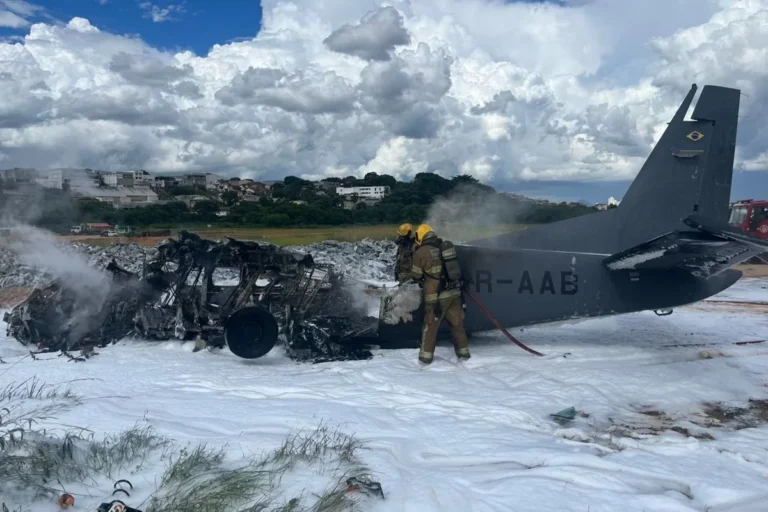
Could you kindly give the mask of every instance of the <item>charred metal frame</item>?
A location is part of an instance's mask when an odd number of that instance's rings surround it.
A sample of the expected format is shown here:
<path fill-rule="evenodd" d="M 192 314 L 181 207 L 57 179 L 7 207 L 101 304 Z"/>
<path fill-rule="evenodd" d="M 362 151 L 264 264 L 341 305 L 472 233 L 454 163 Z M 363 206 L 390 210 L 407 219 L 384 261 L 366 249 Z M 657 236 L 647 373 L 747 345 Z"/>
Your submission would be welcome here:
<path fill-rule="evenodd" d="M 363 348 L 361 334 L 376 328 L 371 319 L 358 317 L 345 309 L 352 299 L 346 295 L 342 278 L 331 265 L 315 263 L 310 255 L 287 250 L 273 245 L 227 238 L 226 242 L 211 241 L 182 229 L 177 239 L 169 239 L 157 247 L 157 256 L 150 261 L 145 260 L 140 275 L 121 268 L 114 260 L 105 268 L 111 274 L 111 288 L 106 302 L 95 307 L 64 283 L 54 282 L 45 288 L 34 290 L 30 297 L 5 315 L 9 335 L 25 345 L 37 344 L 41 352 L 83 350 L 112 343 L 130 336 L 153 340 L 182 339 L 203 341 L 206 347 L 228 347 L 238 356 L 248 358 L 260 357 L 271 350 L 280 335 L 290 357 L 304 360 L 357 359 L 370 357 L 370 353 Z M 221 268 L 239 269 L 239 282 L 231 287 L 214 285 L 214 272 Z M 321 293 L 326 300 L 317 300 Z"/>

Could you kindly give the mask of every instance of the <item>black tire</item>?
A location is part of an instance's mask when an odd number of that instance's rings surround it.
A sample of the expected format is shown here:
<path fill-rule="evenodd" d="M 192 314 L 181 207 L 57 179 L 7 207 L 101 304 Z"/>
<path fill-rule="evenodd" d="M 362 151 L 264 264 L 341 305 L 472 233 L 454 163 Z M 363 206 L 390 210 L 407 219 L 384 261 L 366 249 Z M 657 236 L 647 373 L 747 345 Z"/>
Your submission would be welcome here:
<path fill-rule="evenodd" d="M 226 323 L 224 332 L 226 344 L 235 355 L 247 359 L 255 359 L 266 355 L 275 345 L 278 337 L 279 329 L 277 322 L 274 316 L 266 310 L 259 307 L 251 306 L 240 309 L 230 316 Z"/>

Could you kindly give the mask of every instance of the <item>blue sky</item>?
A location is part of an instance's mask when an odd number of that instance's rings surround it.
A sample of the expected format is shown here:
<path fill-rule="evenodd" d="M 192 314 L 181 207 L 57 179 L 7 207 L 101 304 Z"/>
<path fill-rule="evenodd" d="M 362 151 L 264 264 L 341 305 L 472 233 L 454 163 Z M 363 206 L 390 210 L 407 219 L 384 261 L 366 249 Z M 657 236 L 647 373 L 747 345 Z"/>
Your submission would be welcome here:
<path fill-rule="evenodd" d="M 151 45 L 160 49 L 178 50 L 185 49 L 191 50 L 200 55 L 206 55 L 211 46 L 240 38 L 251 38 L 257 34 L 260 26 L 262 12 L 259 0 L 227 0 L 223 1 L 201 0 L 150 0 L 40 0 L 33 3 L 44 8 L 45 12 L 39 11 L 29 18 L 32 22 L 57 20 L 65 23 L 75 16 L 86 18 L 101 30 L 119 34 L 129 34 L 138 35 Z M 16 35 L 21 36 L 28 32 L 28 26 L 15 29 L 0 27 L 0 36 Z"/>
<path fill-rule="evenodd" d="M 622 198 L 631 184 L 631 180 L 611 181 L 564 181 L 531 181 L 518 183 L 512 186 L 508 187 L 510 191 L 537 198 L 547 198 L 552 200 L 569 201 L 605 202 L 609 197 Z M 732 182 L 731 198 L 735 200 L 746 199 L 765 199 L 768 195 L 768 172 L 744 171 L 734 170 Z"/>

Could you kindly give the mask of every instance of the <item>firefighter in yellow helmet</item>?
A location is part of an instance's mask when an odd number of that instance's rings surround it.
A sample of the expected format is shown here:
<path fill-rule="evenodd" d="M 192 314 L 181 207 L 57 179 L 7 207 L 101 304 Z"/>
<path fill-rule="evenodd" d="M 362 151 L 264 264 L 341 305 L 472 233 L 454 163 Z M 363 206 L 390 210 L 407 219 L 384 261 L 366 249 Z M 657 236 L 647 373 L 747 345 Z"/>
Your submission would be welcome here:
<path fill-rule="evenodd" d="M 418 359 L 421 363 L 430 364 L 433 360 L 438 329 L 444 317 L 451 326 L 455 353 L 460 360 L 470 359 L 467 336 L 464 327 L 464 315 L 461 278 L 455 251 L 452 243 L 440 239 L 429 225 L 423 224 L 416 229 L 416 240 L 417 248 L 413 257 L 413 265 L 410 272 L 412 279 L 423 283 L 424 312 L 424 322 L 422 331 L 421 346 Z"/>
<path fill-rule="evenodd" d="M 415 246 L 415 232 L 411 223 L 403 223 L 397 230 L 397 237 L 395 241 L 397 245 L 397 250 L 395 270 L 395 279 L 401 284 L 409 280 Z"/>

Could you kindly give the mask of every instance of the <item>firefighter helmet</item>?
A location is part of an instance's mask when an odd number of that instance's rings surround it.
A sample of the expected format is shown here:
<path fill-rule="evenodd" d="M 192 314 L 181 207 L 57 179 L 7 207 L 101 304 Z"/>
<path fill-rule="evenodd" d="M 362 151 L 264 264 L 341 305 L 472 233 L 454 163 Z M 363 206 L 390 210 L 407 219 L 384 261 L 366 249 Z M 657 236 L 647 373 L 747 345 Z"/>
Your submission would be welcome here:
<path fill-rule="evenodd" d="M 401 224 L 397 230 L 397 234 L 404 237 L 408 237 L 412 236 L 413 231 L 413 227 L 412 224 L 408 223 L 403 223 L 405 224 Z"/>
<path fill-rule="evenodd" d="M 422 224 L 417 227 L 416 233 L 416 243 L 421 244 L 428 233 L 432 233 L 434 236 L 434 232 L 431 226 L 427 224 Z"/>

